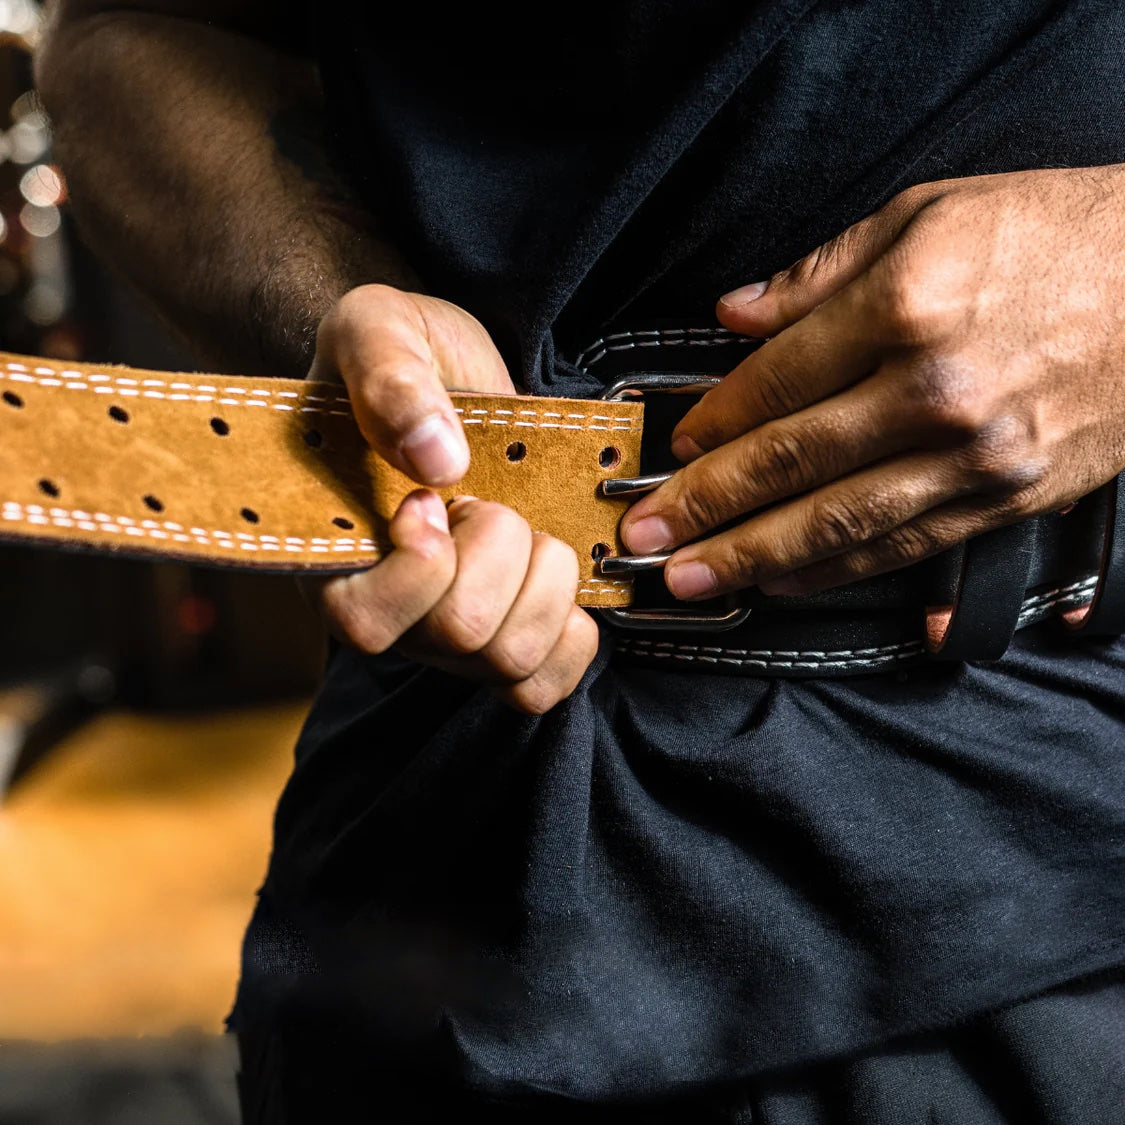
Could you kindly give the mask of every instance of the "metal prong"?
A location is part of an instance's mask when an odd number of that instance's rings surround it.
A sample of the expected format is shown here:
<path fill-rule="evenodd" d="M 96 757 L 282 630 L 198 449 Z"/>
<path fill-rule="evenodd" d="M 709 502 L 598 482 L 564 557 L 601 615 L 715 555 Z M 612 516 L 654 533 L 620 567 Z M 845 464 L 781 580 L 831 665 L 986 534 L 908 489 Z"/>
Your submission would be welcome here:
<path fill-rule="evenodd" d="M 609 498 L 618 498 L 646 493 L 653 491 L 673 476 L 674 471 L 630 478 L 610 478 L 601 482 L 601 491 L 603 496 Z"/>
<path fill-rule="evenodd" d="M 604 576 L 621 575 L 630 575 L 641 572 L 661 569 L 670 557 L 672 553 L 636 556 L 606 556 L 599 560 L 598 565 L 599 572 Z"/>

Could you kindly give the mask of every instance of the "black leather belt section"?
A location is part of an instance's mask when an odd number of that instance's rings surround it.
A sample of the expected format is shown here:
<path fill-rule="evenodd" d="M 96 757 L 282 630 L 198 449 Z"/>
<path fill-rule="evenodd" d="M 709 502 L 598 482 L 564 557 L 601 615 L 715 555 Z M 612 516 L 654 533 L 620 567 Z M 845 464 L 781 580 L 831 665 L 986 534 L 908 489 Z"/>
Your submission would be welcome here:
<path fill-rule="evenodd" d="M 886 671 L 929 662 L 996 661 L 1004 655 L 1016 631 L 1052 620 L 1052 633 L 1036 630 L 1046 644 L 1125 633 L 1125 492 L 1117 478 L 1082 500 L 1065 514 L 1050 514 L 988 532 L 934 558 L 891 573 L 806 597 L 767 597 L 754 588 L 711 602 L 678 603 L 667 591 L 660 571 L 636 575 L 636 603 L 631 609 L 603 611 L 620 658 L 656 667 L 778 677 L 844 676 Z M 583 374 L 595 374 L 610 388 L 626 383 L 646 401 L 641 473 L 654 474 L 679 468 L 668 447 L 672 428 L 693 400 L 680 394 L 646 393 L 644 384 L 658 385 L 666 374 L 710 376 L 732 370 L 757 344 L 715 330 L 667 329 L 614 333 L 604 347 L 586 350 L 599 364 L 578 365 Z"/>

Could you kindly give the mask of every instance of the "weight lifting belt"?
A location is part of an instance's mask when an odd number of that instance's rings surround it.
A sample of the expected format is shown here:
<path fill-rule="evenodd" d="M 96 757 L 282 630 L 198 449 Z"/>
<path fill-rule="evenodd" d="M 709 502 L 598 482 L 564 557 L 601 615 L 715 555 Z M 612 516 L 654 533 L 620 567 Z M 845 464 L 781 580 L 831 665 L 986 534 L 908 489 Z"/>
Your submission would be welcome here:
<path fill-rule="evenodd" d="M 602 573 L 624 554 L 617 525 L 630 500 L 602 495 L 603 481 L 634 477 L 666 458 L 666 429 L 643 434 L 648 385 L 659 384 L 659 372 L 639 372 L 626 399 L 578 399 L 452 394 L 472 451 L 470 469 L 458 486 L 438 491 L 447 498 L 464 493 L 510 505 L 532 525 L 572 545 L 581 564 L 577 603 L 604 611 L 624 657 L 655 665 L 786 676 L 860 673 L 923 659 L 997 659 L 1017 629 L 1070 609 L 1069 633 L 1110 636 L 1125 629 L 1125 522 L 1117 479 L 1083 500 L 1071 514 L 1042 517 L 983 535 L 937 560 L 809 598 L 768 598 L 753 589 L 733 599 L 689 605 L 671 603 L 658 574 Z M 390 548 L 385 528 L 398 503 L 417 486 L 371 451 L 359 433 L 343 386 L 307 381 L 167 373 L 0 354 L 0 539 L 269 572 L 342 574 L 372 565 Z M 944 604 L 945 632 L 926 626 L 926 608 Z M 638 606 L 637 592 L 662 605 Z"/>

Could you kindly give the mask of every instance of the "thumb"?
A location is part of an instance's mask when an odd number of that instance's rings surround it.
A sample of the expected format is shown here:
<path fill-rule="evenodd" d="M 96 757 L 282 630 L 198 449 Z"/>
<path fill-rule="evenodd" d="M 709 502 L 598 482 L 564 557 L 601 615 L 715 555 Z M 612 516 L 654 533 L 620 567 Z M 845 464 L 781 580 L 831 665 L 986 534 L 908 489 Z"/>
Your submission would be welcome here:
<path fill-rule="evenodd" d="M 771 337 L 803 318 L 863 273 L 889 249 L 918 211 L 942 191 L 939 185 L 931 184 L 909 189 L 897 196 L 879 211 L 855 224 L 768 280 L 743 286 L 721 297 L 715 310 L 723 327 L 748 336 Z"/>
<path fill-rule="evenodd" d="M 365 285 L 347 293 L 321 322 L 310 379 L 342 378 L 347 388 L 358 425 L 369 445 L 386 460 L 421 485 L 439 488 L 457 483 L 468 469 L 469 451 L 462 424 L 446 388 L 450 386 L 493 393 L 512 393 L 512 384 L 498 352 L 479 322 L 453 304 L 380 285 Z"/>

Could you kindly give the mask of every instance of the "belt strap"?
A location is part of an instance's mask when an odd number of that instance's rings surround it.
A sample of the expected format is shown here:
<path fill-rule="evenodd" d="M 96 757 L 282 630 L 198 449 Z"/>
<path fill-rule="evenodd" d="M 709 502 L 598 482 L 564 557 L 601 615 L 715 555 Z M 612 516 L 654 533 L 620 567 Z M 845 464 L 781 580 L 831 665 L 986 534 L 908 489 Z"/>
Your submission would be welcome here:
<path fill-rule="evenodd" d="M 1098 574 L 1098 582 L 1091 604 L 1084 610 L 1076 611 L 1066 619 L 1069 627 L 1076 633 L 1088 636 L 1115 636 L 1125 632 L 1125 490 L 1122 486 L 1122 474 L 1103 487 L 1106 507 L 1103 538 Z"/>
<path fill-rule="evenodd" d="M 1033 521 L 1026 520 L 978 536 L 966 542 L 953 604 L 940 639 L 930 650 L 933 658 L 944 661 L 996 660 L 1003 656 L 1018 626 L 1032 563 L 1036 527 Z"/>
<path fill-rule="evenodd" d="M 358 430 L 344 389 L 336 383 L 157 372 L 0 354 L 0 539 L 273 572 L 342 573 L 368 567 L 388 549 L 385 525 L 414 484 L 370 451 Z M 851 674 L 899 666 L 929 654 L 940 659 L 994 659 L 1002 653 L 1015 630 L 1066 610 L 1078 634 L 1113 635 L 1125 627 L 1125 492 L 1116 481 L 1078 505 L 1079 513 L 1101 502 L 1104 519 L 1049 516 L 1014 528 L 992 533 L 966 545 L 944 636 L 925 643 L 921 628 L 928 564 L 805 599 L 769 598 L 747 591 L 753 617 L 746 627 L 718 635 L 621 635 L 619 652 L 653 665 L 786 676 Z M 463 492 L 508 504 L 539 529 L 572 545 L 580 561 L 579 605 L 617 607 L 632 603 L 633 580 L 598 576 L 595 559 L 623 549 L 616 530 L 628 502 L 600 496 L 600 481 L 645 472 L 641 457 L 641 402 L 453 394 L 472 453 L 468 475 L 446 498 Z M 1061 520 L 1099 531 L 1100 565 L 1089 566 L 1085 537 L 1054 526 Z M 682 345 L 690 356 L 700 342 L 688 335 Z M 649 428 L 660 433 L 659 410 Z"/>
<path fill-rule="evenodd" d="M 372 565 L 388 547 L 386 524 L 403 497 L 417 486 L 372 452 L 358 431 L 345 390 L 339 385 L 304 381 L 153 372 L 117 366 L 74 364 L 0 353 L 0 538 L 275 572 L 345 573 Z M 600 480 L 638 472 L 643 408 L 639 403 L 453 394 L 470 445 L 471 466 L 463 482 L 442 495 L 468 494 L 506 503 L 534 526 L 572 545 L 580 561 L 579 605 L 623 606 L 631 601 L 632 581 L 597 577 L 594 559 L 609 550 L 622 551 L 616 528 L 629 501 L 600 497 Z"/>

